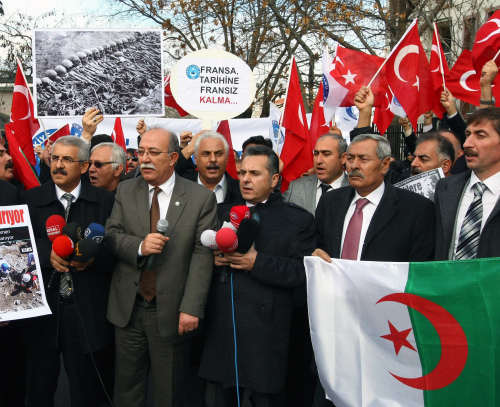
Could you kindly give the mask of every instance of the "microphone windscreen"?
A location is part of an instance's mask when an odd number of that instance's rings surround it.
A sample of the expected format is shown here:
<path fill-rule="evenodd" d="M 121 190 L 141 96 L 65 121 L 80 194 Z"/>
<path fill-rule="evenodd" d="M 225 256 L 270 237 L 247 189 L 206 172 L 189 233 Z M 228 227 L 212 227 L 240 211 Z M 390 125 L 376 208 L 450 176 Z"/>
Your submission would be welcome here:
<path fill-rule="evenodd" d="M 216 232 L 213 230 L 205 230 L 201 235 L 201 243 L 206 247 L 214 250 L 218 248 L 216 241 Z"/>
<path fill-rule="evenodd" d="M 82 235 L 81 228 L 76 222 L 72 222 L 65 225 L 62 230 L 62 234 L 67 236 L 72 240 L 75 245 L 82 239 Z"/>
<path fill-rule="evenodd" d="M 256 211 L 256 207 L 254 206 L 252 207 L 250 207 L 251 218 L 255 220 L 259 223 L 260 223 L 260 217 L 258 213 Z"/>
<path fill-rule="evenodd" d="M 46 229 L 49 240 L 52 242 L 59 236 L 62 234 L 62 230 L 66 223 L 65 218 L 60 215 L 52 215 L 47 219 L 46 224 Z"/>
<path fill-rule="evenodd" d="M 159 219 L 158 223 L 157 224 L 157 233 L 165 234 L 168 228 L 169 224 L 169 223 L 167 219 Z"/>
<path fill-rule="evenodd" d="M 67 236 L 63 235 L 61 235 L 55 239 L 52 246 L 52 250 L 53 250 L 55 254 L 62 258 L 65 258 L 69 256 L 73 253 L 74 247 L 73 241 Z"/>
<path fill-rule="evenodd" d="M 229 222 L 223 222 L 221 228 L 221 229 L 224 228 L 229 228 L 235 231 L 236 233 L 237 229 L 232 223 L 228 221 Z"/>
<path fill-rule="evenodd" d="M 99 245 L 93 239 L 89 238 L 84 238 L 76 244 L 72 259 L 76 261 L 83 262 L 87 261 L 94 257 L 97 254 Z"/>
<path fill-rule="evenodd" d="M 96 223 L 91 223 L 86 229 L 84 234 L 84 238 L 89 238 L 93 240 L 98 244 L 100 244 L 101 243 L 103 239 L 105 234 L 105 230 L 104 226 L 101 225 Z"/>
<path fill-rule="evenodd" d="M 247 253 L 253 244 L 260 230 L 260 223 L 254 219 L 250 218 L 251 219 L 243 219 L 237 232 L 238 242 L 238 246 L 236 252 L 243 254 Z"/>
<path fill-rule="evenodd" d="M 223 228 L 218 231 L 216 235 L 216 242 L 220 251 L 225 253 L 229 253 L 234 251 L 237 247 L 238 243 L 238 239 L 235 231 L 229 228 Z"/>
<path fill-rule="evenodd" d="M 250 212 L 249 208 L 245 205 L 241 205 L 237 206 L 233 206 L 231 209 L 230 216 L 230 220 L 233 225 L 238 229 L 239 226 L 242 220 L 246 218 L 250 218 Z"/>

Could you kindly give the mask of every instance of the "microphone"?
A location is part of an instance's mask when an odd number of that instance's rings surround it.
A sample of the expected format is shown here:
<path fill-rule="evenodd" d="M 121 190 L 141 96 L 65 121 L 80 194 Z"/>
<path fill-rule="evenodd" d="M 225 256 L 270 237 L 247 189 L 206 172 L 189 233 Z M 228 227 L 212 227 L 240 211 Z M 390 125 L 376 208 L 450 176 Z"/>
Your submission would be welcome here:
<path fill-rule="evenodd" d="M 239 228 L 237 232 L 238 244 L 236 251 L 238 253 L 244 254 L 248 252 L 252 246 L 260 230 L 260 223 L 252 218 L 248 219 L 246 218 L 241 221 Z"/>
<path fill-rule="evenodd" d="M 157 224 L 157 229 L 156 233 L 160 233 L 164 236 L 167 230 L 169 225 L 168 220 L 164 219 L 160 219 Z M 157 258 L 157 254 L 152 254 L 148 256 L 144 269 L 147 270 L 153 270 L 155 266 Z"/>
<path fill-rule="evenodd" d="M 216 241 L 216 232 L 213 230 L 205 230 L 201 235 L 200 239 L 203 246 L 214 250 L 218 249 L 218 247 Z"/>
<path fill-rule="evenodd" d="M 238 229 L 231 223 L 230 218 L 230 212 L 226 212 L 220 219 L 220 220 L 222 224 L 221 229 L 224 228 L 230 228 L 235 231 Z"/>
<path fill-rule="evenodd" d="M 60 215 L 52 215 L 47 219 L 46 224 L 46 229 L 48 237 L 51 242 L 54 242 L 55 239 L 62 234 L 62 230 L 66 223 L 65 218 Z"/>
<path fill-rule="evenodd" d="M 251 216 L 249 208 L 245 205 L 237 205 L 239 206 L 234 206 L 231 208 L 230 215 L 230 220 L 233 225 L 237 230 L 242 220 L 246 218 L 250 218 Z"/>
<path fill-rule="evenodd" d="M 82 235 L 81 228 L 76 222 L 72 222 L 67 224 L 62 228 L 62 234 L 68 237 L 73 241 L 74 245 L 75 245 L 82 239 Z"/>
<path fill-rule="evenodd" d="M 102 225 L 95 223 L 91 223 L 86 229 L 84 234 L 84 238 L 89 238 L 96 242 L 97 244 L 101 243 L 104 237 L 105 233 L 105 229 Z"/>
<path fill-rule="evenodd" d="M 215 237 L 216 238 L 216 242 L 220 251 L 224 253 L 230 253 L 236 250 L 238 243 L 238 239 L 235 231 L 230 228 L 221 228 L 217 233 Z"/>
<path fill-rule="evenodd" d="M 98 251 L 99 245 L 96 241 L 91 238 L 84 238 L 77 243 L 71 259 L 80 262 L 85 262 L 89 260 L 94 257 Z"/>
<path fill-rule="evenodd" d="M 52 249 L 56 255 L 62 258 L 66 258 L 72 254 L 74 249 L 74 243 L 68 236 L 62 235 L 56 238 L 53 242 Z M 51 289 L 56 287 L 56 279 L 60 278 L 60 273 L 54 269 L 47 287 Z"/>

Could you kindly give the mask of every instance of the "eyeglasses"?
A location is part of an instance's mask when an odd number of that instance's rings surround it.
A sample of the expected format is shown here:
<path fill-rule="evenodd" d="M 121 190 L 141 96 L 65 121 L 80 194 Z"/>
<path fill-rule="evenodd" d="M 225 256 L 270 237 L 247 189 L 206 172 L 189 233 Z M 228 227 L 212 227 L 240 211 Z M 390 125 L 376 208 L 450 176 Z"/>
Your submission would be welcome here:
<path fill-rule="evenodd" d="M 93 165 L 98 169 L 102 168 L 104 165 L 116 163 L 118 162 L 105 162 L 95 161 L 89 160 L 89 167 L 91 167 Z"/>
<path fill-rule="evenodd" d="M 52 156 L 48 158 L 49 163 L 53 163 L 52 162 L 56 163 L 60 160 L 63 164 L 68 165 L 75 163 L 82 163 L 87 161 L 85 160 L 75 160 L 72 158 L 68 156 L 66 156 L 60 157 L 56 155 L 52 155 Z"/>
<path fill-rule="evenodd" d="M 138 159 L 137 157 L 127 157 L 127 161 L 131 161 L 130 160 L 135 162 L 139 160 Z"/>
<path fill-rule="evenodd" d="M 150 150 L 148 151 L 140 149 L 137 152 L 138 156 L 140 157 L 144 156 L 145 153 L 151 157 L 159 157 L 159 155 L 164 153 L 167 154 L 171 154 L 171 152 L 166 151 Z"/>

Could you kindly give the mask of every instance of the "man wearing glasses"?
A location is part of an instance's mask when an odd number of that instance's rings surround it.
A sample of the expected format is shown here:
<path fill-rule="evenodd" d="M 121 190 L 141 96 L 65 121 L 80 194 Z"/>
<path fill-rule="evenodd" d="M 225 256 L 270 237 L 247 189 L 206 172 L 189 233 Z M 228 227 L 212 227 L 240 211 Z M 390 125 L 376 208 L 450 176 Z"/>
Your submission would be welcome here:
<path fill-rule="evenodd" d="M 185 378 L 189 365 L 190 339 L 195 335 L 199 321 L 203 316 L 212 274 L 212 252 L 201 244 L 200 237 L 203 231 L 217 228 L 217 207 L 214 193 L 202 186 L 176 175 L 174 169 L 178 156 L 178 139 L 175 134 L 159 127 L 150 127 L 141 138 L 138 153 L 142 176 L 122 183 L 118 186 L 113 211 L 106 225 L 106 245 L 119 260 L 113 273 L 108 310 L 108 320 L 115 325 L 116 351 L 116 373 L 114 403 L 116 407 L 143 407 L 146 403 L 147 381 L 150 366 L 153 374 L 155 406 L 181 406 Z M 168 219 L 168 228 L 165 234 L 156 233 L 158 219 Z M 147 268 L 149 256 L 156 256 L 156 265 Z"/>
<path fill-rule="evenodd" d="M 97 254 L 86 262 L 79 262 L 55 255 L 44 224 L 51 215 L 59 215 L 66 219 L 66 223 L 76 222 L 83 231 L 93 222 L 104 225 L 111 212 L 115 198 L 111 192 L 93 186 L 80 178 L 88 169 L 89 152 L 88 145 L 78 137 L 68 136 L 59 139 L 53 145 L 50 165 L 51 181 L 22 193 L 21 202 L 28 204 L 47 298 L 52 314 L 23 321 L 23 339 L 27 348 L 27 390 L 26 405 L 40 407 L 53 406 L 55 392 L 57 388 L 61 353 L 69 382 L 72 406 L 95 406 L 100 404 L 95 398 L 100 394 L 100 386 L 95 380 L 94 360 L 101 374 L 106 370 L 107 345 L 112 337 L 111 326 L 105 321 L 111 271 L 115 260 L 100 246 Z M 52 285 L 48 287 L 52 277 Z"/>
<path fill-rule="evenodd" d="M 126 167 L 126 156 L 124 151 L 121 147 L 114 143 L 101 143 L 92 148 L 89 164 L 89 178 L 92 185 L 102 188 L 112 192 L 115 192 L 117 188 Z"/>

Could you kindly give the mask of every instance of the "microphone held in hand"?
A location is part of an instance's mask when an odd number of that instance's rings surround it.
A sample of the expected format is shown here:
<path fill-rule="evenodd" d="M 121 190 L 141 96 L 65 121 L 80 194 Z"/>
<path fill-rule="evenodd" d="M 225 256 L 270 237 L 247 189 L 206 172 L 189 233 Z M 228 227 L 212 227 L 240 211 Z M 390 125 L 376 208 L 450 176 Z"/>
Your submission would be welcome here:
<path fill-rule="evenodd" d="M 253 218 L 249 219 L 243 219 L 240 224 L 239 228 L 237 232 L 238 246 L 236 250 L 237 253 L 244 254 L 248 252 L 252 246 L 260 230 L 260 223 Z"/>
<path fill-rule="evenodd" d="M 82 233 L 81 228 L 79 224 L 75 222 L 72 222 L 65 225 L 62 230 L 62 234 L 67 236 L 72 240 L 75 245 L 82 239 Z"/>
<path fill-rule="evenodd" d="M 86 229 L 84 234 L 84 238 L 89 238 L 96 242 L 98 244 L 100 244 L 104 238 L 105 233 L 105 229 L 102 225 L 95 223 L 91 223 Z"/>
<path fill-rule="evenodd" d="M 168 220 L 164 219 L 160 219 L 157 224 L 157 229 L 156 233 L 160 233 L 164 236 L 167 230 L 169 225 Z M 157 254 L 152 254 L 147 258 L 146 263 L 144 269 L 147 270 L 153 270 L 155 266 L 157 258 Z"/>
<path fill-rule="evenodd" d="M 61 235 L 54 240 L 52 247 L 52 249 L 56 255 L 62 258 L 66 258 L 70 256 L 73 252 L 74 248 L 74 244 L 72 240 L 67 236 Z M 49 281 L 48 285 L 48 289 L 56 288 L 58 285 L 60 274 L 57 270 L 54 270 Z"/>
<path fill-rule="evenodd" d="M 52 215 L 47 219 L 46 224 L 46 229 L 48 237 L 51 242 L 54 242 L 55 239 L 62 234 L 62 230 L 66 224 L 65 218 L 60 215 Z"/>

